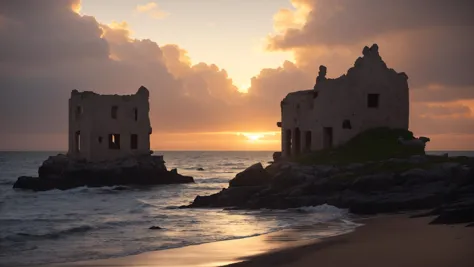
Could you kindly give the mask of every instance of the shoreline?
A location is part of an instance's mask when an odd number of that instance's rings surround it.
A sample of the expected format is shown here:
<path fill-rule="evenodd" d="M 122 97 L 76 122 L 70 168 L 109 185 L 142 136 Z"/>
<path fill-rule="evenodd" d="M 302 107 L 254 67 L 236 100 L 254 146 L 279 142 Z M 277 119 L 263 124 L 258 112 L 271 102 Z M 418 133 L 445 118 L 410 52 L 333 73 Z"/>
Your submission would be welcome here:
<path fill-rule="evenodd" d="M 464 267 L 471 267 L 474 263 L 474 255 L 471 250 L 474 245 L 474 227 L 466 227 L 466 224 L 444 225 L 430 225 L 429 222 L 433 220 L 434 216 L 414 218 L 410 218 L 408 214 L 396 214 L 380 217 L 368 218 L 365 224 L 348 234 L 330 237 L 320 242 L 294 248 L 285 249 L 279 252 L 264 254 L 249 258 L 245 261 L 224 266 L 229 267 L 251 267 L 264 266 L 297 267 L 322 266 L 320 267 L 353 266 L 416 267 L 422 266 L 439 267 L 451 266 Z"/>
<path fill-rule="evenodd" d="M 390 214 L 358 219 L 354 222 L 361 225 L 350 232 L 316 239 L 298 240 L 297 229 L 284 230 L 259 236 L 193 245 L 179 248 L 147 252 L 136 255 L 115 258 L 43 265 L 38 266 L 72 267 L 93 266 L 192 267 L 215 267 L 219 266 L 236 267 L 278 266 L 299 267 L 314 266 L 317 262 L 319 266 L 432 266 L 450 266 L 469 267 L 474 263 L 474 255 L 471 250 L 474 245 L 474 227 L 468 227 L 464 224 L 448 225 L 428 225 L 434 217 L 409 218 L 410 213 Z"/>
<path fill-rule="evenodd" d="M 34 267 L 64 267 L 119 266 L 123 267 L 128 266 L 145 266 L 150 267 L 154 266 L 167 267 L 212 267 L 225 266 L 270 253 L 276 253 L 284 250 L 321 242 L 325 239 L 341 235 L 345 235 L 353 231 L 357 227 L 349 228 L 344 230 L 340 220 L 332 222 L 324 222 L 313 225 L 284 229 L 269 233 L 248 237 L 217 241 L 186 246 L 182 247 L 159 250 L 144 252 L 139 254 L 103 259 L 96 259 L 57 263 L 43 264 L 35 264 Z M 313 237 L 307 238 L 308 234 L 312 235 L 316 234 L 321 237 Z M 339 231 L 334 231 L 333 227 L 340 228 Z M 355 226 L 360 223 L 351 221 Z"/>

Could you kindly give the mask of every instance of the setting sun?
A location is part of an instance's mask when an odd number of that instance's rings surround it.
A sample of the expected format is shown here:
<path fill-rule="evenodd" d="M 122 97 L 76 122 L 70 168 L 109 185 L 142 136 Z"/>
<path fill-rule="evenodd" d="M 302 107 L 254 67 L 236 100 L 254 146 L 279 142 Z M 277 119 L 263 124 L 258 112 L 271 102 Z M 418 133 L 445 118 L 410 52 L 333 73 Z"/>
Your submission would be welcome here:
<path fill-rule="evenodd" d="M 265 139 L 266 137 L 271 136 L 276 136 L 277 132 L 263 132 L 251 133 L 247 133 L 243 132 L 245 133 L 237 133 L 238 136 L 242 136 L 246 137 L 248 142 L 255 143 L 260 143 L 266 141 L 273 141 L 273 139 Z"/>
<path fill-rule="evenodd" d="M 238 89 L 239 92 L 244 93 L 248 93 L 250 86 L 251 85 L 245 84 L 243 85 L 241 85 Z"/>
<path fill-rule="evenodd" d="M 230 266 L 295 267 L 328 266 L 444 266 L 473 267 L 474 221 L 474 25 L 474 0 L 405 0 L 261 0 L 253 1 L 225 0 L 0 0 L 0 255 L 0 266 L 158 266 L 163 267 Z"/>
<path fill-rule="evenodd" d="M 244 134 L 246 133 L 242 134 L 250 140 L 248 141 L 256 141 L 262 138 L 263 137 L 265 136 L 262 134 Z"/>

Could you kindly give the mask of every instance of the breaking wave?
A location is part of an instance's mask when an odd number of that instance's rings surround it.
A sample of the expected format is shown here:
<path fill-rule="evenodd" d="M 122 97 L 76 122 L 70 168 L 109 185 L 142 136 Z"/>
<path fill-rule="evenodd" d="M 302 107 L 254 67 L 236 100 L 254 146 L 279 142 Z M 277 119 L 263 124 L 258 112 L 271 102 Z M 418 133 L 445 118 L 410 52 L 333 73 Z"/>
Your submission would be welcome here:
<path fill-rule="evenodd" d="M 272 152 L 264 153 L 233 152 L 213 153 L 173 152 L 165 156 L 169 168 L 177 167 L 180 173 L 195 177 L 196 183 L 176 186 L 159 186 L 147 188 L 122 187 L 78 188 L 63 191 L 55 190 L 35 193 L 10 189 L 16 177 L 26 174 L 34 175 L 47 154 L 30 154 L 20 157 L 12 158 L 0 163 L 0 170 L 6 166 L 10 169 L 8 175 L 0 172 L 0 255 L 2 264 L 13 266 L 29 264 L 48 264 L 58 260 L 65 261 L 75 261 L 131 255 L 147 251 L 181 247 L 196 244 L 256 236 L 281 230 L 287 228 L 296 228 L 331 221 L 336 230 L 348 227 L 344 220 L 350 221 L 345 212 L 328 205 L 284 210 L 261 210 L 253 211 L 210 209 L 179 209 L 183 205 L 187 205 L 198 195 L 211 195 L 228 186 L 229 180 L 233 178 L 237 172 L 257 162 L 265 162 L 272 157 Z M 158 226 L 164 229 L 158 231 L 150 230 L 150 226 Z M 314 236 L 305 233 L 305 237 L 309 238 Z M 205 171 L 196 171 L 201 166 Z"/>

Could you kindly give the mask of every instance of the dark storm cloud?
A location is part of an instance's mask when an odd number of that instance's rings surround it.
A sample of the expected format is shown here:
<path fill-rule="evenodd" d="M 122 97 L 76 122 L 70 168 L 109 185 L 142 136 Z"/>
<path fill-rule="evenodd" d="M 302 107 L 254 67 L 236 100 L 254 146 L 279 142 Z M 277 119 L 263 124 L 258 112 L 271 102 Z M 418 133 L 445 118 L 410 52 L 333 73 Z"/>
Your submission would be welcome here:
<path fill-rule="evenodd" d="M 0 118 L 2 125 L 0 133 L 10 134 L 29 133 L 65 133 L 67 129 L 67 100 L 72 89 L 96 91 L 100 93 L 134 93 L 141 84 L 147 86 L 151 92 L 151 116 L 156 129 L 164 131 L 179 131 L 222 130 L 239 126 L 239 121 L 246 120 L 241 116 L 239 104 L 231 103 L 239 99 L 240 95 L 225 71 L 214 65 L 200 63 L 193 66 L 183 58 L 173 57 L 173 53 L 186 53 L 176 46 L 161 47 L 151 40 L 138 40 L 130 38 L 126 23 L 109 26 L 99 24 L 93 17 L 79 15 L 72 10 L 80 1 L 49 1 L 0 1 L 1 19 L 0 36 L 0 47 L 2 51 L 0 58 Z M 175 67 L 181 65 L 181 72 Z"/>
<path fill-rule="evenodd" d="M 474 8 L 474 2 L 469 0 L 386 0 L 382 1 L 378 0 L 303 0 L 298 2 L 302 2 L 311 7 L 306 23 L 301 29 L 288 29 L 284 34 L 275 36 L 272 40 L 271 47 L 275 49 L 317 45 L 348 45 L 357 43 L 380 36 L 401 31 L 434 27 L 459 26 L 474 26 L 474 19 L 472 15 Z"/>
<path fill-rule="evenodd" d="M 96 91 L 100 93 L 134 93 L 141 84 L 148 87 L 151 93 L 151 116 L 154 130 L 169 132 L 255 131 L 279 131 L 275 124 L 280 118 L 280 101 L 288 92 L 312 88 L 319 64 L 329 65 L 328 75 L 335 78 L 351 67 L 365 45 L 378 42 L 382 56 L 389 66 L 408 74 L 414 102 L 410 125 L 424 134 L 453 132 L 466 133 L 474 131 L 473 119 L 469 108 L 462 104 L 458 107 L 426 107 L 426 102 L 447 102 L 474 98 L 474 49 L 472 17 L 467 16 L 472 7 L 472 1 L 335 1 L 316 1 L 298 0 L 311 6 L 307 24 L 300 30 L 288 30 L 270 40 L 273 49 L 290 49 L 294 51 L 296 62 L 284 62 L 281 67 L 264 69 L 252 79 L 248 96 L 239 93 L 226 71 L 213 64 L 201 63 L 192 65 L 184 49 L 176 45 L 159 45 L 151 40 L 132 39 L 126 24 L 102 25 L 93 17 L 79 15 L 72 9 L 80 4 L 79 0 L 0 1 L 0 136 L 56 136 L 67 132 L 67 100 L 72 89 Z M 20 137 L 7 141 L 22 143 Z M 421 116 L 430 111 L 432 116 Z M 5 138 L 0 147 L 4 147 Z"/>
<path fill-rule="evenodd" d="M 360 53 L 362 46 L 378 43 L 384 60 L 392 67 L 399 71 L 405 71 L 409 76 L 412 87 L 416 88 L 432 83 L 457 86 L 474 85 L 474 78 L 472 74 L 474 67 L 474 22 L 474 2 L 466 0 L 445 1 L 439 0 L 390 0 L 386 1 L 370 0 L 353 1 L 347 0 L 326 1 L 322 0 L 298 0 L 311 8 L 304 25 L 301 29 L 289 28 L 281 33 L 269 37 L 269 49 L 299 49 L 301 59 L 311 57 L 312 52 L 323 48 L 331 50 L 351 50 Z M 330 64 L 330 61 L 325 63 L 320 62 L 317 64 Z"/>

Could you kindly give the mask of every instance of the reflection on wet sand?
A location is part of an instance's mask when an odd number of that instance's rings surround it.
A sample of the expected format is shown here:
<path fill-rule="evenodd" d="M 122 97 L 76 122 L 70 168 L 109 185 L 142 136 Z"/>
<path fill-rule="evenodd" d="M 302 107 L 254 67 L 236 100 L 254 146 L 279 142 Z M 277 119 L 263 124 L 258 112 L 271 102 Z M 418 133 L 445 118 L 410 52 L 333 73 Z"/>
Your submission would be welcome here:
<path fill-rule="evenodd" d="M 310 226 L 299 227 L 295 229 L 281 231 L 269 234 L 247 238 L 209 243 L 159 251 L 143 253 L 138 255 L 112 259 L 89 261 L 51 265 L 58 267 L 73 266 L 71 267 L 88 266 L 116 266 L 165 267 L 209 267 L 222 266 L 243 261 L 253 256 L 296 246 L 299 246 L 315 242 L 315 238 L 335 235 L 335 229 L 340 229 L 340 223 L 332 223 L 318 224 Z M 344 232 L 337 232 L 338 235 Z"/>

